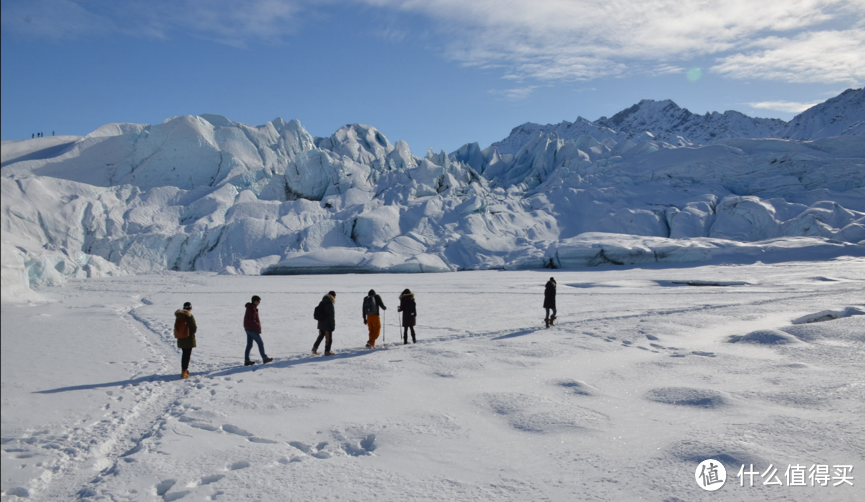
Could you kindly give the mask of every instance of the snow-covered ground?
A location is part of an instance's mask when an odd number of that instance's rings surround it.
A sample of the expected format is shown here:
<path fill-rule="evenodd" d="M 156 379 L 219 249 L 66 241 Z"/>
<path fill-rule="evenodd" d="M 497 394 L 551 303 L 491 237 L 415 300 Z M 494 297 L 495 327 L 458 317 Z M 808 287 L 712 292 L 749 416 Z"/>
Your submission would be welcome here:
<path fill-rule="evenodd" d="M 770 500 L 863 500 L 865 489 L 865 304 L 865 260 L 843 256 L 835 260 L 730 266 L 414 274 L 295 276 L 234 276 L 185 272 L 79 280 L 38 292 L 47 301 L 14 303 L 5 293 L 2 306 L 2 500 L 274 500 Z M 242 307 L 252 294 L 260 294 L 265 346 L 274 363 L 243 368 Z M 312 357 L 309 351 L 316 335 L 312 309 L 328 289 L 337 290 L 336 358 Z M 173 311 L 190 300 L 200 329 L 188 381 L 179 380 L 180 356 L 171 334 Z M 797 465 L 853 466 L 853 486 L 785 486 L 785 468 Z M 373 352 L 362 349 L 366 334 L 360 316 L 362 295 L 372 286 L 387 303 L 386 343 Z M 418 344 L 398 345 L 396 295 L 408 286 L 418 295 Z M 694 482 L 696 464 L 711 457 L 726 464 L 728 481 L 719 492 L 705 492 Z M 543 284 L 551 274 L 558 280 L 559 321 L 552 329 L 543 328 Z M 754 487 L 739 486 L 736 474 L 743 463 L 762 473 L 773 465 L 783 486 L 767 485 L 758 473 Z"/>

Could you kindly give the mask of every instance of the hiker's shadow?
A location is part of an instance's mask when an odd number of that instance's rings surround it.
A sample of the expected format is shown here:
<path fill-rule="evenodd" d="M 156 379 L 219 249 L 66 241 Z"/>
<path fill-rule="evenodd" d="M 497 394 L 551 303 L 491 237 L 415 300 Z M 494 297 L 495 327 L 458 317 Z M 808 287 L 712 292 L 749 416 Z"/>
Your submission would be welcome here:
<path fill-rule="evenodd" d="M 266 365 L 240 366 L 234 366 L 209 372 L 191 372 L 191 376 L 209 378 L 220 377 L 256 371 L 263 369 L 288 368 L 304 364 L 315 363 L 323 363 L 348 359 L 373 353 L 364 349 L 363 351 L 342 352 L 332 356 L 294 356 L 294 358 L 280 361 L 275 361 Z M 34 391 L 34 394 L 51 394 L 74 391 L 90 390 L 114 387 L 123 387 L 129 385 L 135 386 L 144 383 L 158 383 L 180 380 L 176 374 L 169 375 L 151 375 L 125 380 L 101 383 L 70 386 L 38 391 Z"/>
<path fill-rule="evenodd" d="M 491 340 L 495 341 L 509 339 L 536 333 L 540 329 L 528 328 L 529 329 L 522 330 L 492 338 Z"/>
<path fill-rule="evenodd" d="M 209 373 L 202 373 L 201 376 L 214 377 L 221 377 L 257 371 L 264 369 L 287 368 L 314 363 L 326 363 L 334 361 L 339 361 L 367 355 L 374 353 L 374 350 L 354 350 L 356 351 L 342 352 L 338 353 L 332 356 L 294 356 L 289 359 L 281 360 L 266 364 L 257 364 L 249 366 L 235 366 L 221 370 L 217 370 Z"/>
<path fill-rule="evenodd" d="M 131 379 L 101 383 L 70 386 L 32 392 L 35 394 L 50 394 L 73 391 L 86 390 L 90 390 L 113 387 L 121 387 L 129 385 L 133 386 L 149 382 L 164 382 L 173 381 L 178 379 L 178 375 L 149 375 Z"/>

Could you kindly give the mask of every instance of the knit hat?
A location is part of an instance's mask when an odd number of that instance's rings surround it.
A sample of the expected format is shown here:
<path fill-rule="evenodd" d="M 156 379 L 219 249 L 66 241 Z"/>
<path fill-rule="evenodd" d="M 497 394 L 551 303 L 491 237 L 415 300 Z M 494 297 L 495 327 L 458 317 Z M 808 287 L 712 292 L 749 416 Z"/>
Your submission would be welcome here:
<path fill-rule="evenodd" d="M 192 308 L 192 306 L 191 302 L 185 302 L 183 305 L 183 310 L 188 310 Z"/>

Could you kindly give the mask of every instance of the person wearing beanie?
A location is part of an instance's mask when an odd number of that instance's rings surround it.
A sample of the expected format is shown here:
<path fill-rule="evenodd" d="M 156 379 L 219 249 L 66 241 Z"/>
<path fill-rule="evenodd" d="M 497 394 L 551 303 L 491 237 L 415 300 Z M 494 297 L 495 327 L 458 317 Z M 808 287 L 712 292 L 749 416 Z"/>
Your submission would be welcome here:
<path fill-rule="evenodd" d="M 546 283 L 545 288 L 544 302 L 543 306 L 546 310 L 545 324 L 547 328 L 553 325 L 556 318 L 557 311 L 556 308 L 556 282 L 554 278 L 550 277 L 549 281 Z M 549 314 L 552 309 L 552 316 Z"/>
<path fill-rule="evenodd" d="M 416 336 L 414 327 L 416 324 L 416 305 L 414 295 L 409 289 L 405 289 L 399 297 L 400 301 L 398 312 L 402 312 L 403 340 L 405 345 L 407 343 L 409 328 L 411 331 L 412 342 L 416 344 Z"/>
<path fill-rule="evenodd" d="M 249 366 L 256 363 L 250 359 L 250 354 L 253 344 L 256 343 L 264 365 L 274 360 L 266 355 L 261 337 L 262 327 L 258 312 L 258 306 L 262 300 L 259 296 L 254 295 L 249 303 L 244 304 L 246 309 L 243 323 L 247 336 L 247 343 L 245 351 L 244 365 Z"/>
<path fill-rule="evenodd" d="M 363 301 L 363 317 L 364 323 L 369 327 L 369 338 L 365 348 L 372 349 L 375 347 L 375 341 L 379 336 L 381 328 L 380 314 L 380 310 L 387 310 L 380 296 L 371 288 Z"/>
<path fill-rule="evenodd" d="M 197 325 L 194 317 L 192 314 L 192 306 L 190 302 L 185 302 L 182 309 L 177 310 L 175 313 L 174 335 L 177 341 L 177 346 L 181 349 L 182 353 L 181 365 L 182 367 L 181 378 L 185 379 L 189 377 L 188 369 L 192 351 L 197 345 L 196 340 Z"/>
<path fill-rule="evenodd" d="M 315 310 L 314 317 L 318 322 L 317 327 L 319 331 L 319 335 L 313 346 L 312 351 L 313 355 L 317 355 L 319 346 L 324 339 L 325 341 L 325 356 L 333 356 L 332 347 L 332 337 L 335 326 L 335 305 L 336 291 L 331 291 L 321 299 L 320 303 Z"/>

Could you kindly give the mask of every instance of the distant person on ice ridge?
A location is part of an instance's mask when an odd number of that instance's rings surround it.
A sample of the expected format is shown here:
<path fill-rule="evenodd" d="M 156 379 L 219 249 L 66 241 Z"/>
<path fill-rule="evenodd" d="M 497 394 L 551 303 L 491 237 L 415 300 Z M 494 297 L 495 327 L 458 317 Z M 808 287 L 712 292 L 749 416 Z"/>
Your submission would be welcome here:
<path fill-rule="evenodd" d="M 372 289 L 368 291 L 368 296 L 363 299 L 363 316 L 364 324 L 368 325 L 369 333 L 369 338 L 365 348 L 372 349 L 375 347 L 375 342 L 379 335 L 381 330 L 380 309 L 385 310 L 387 309 L 379 295 Z"/>
<path fill-rule="evenodd" d="M 319 305 L 315 308 L 314 317 L 318 322 L 317 326 L 319 333 L 312 349 L 313 355 L 318 355 L 318 348 L 322 341 L 325 340 L 325 356 L 333 356 L 332 347 L 332 337 L 335 326 L 335 299 L 336 295 L 335 291 L 331 291 L 323 297 Z"/>
<path fill-rule="evenodd" d="M 397 311 L 402 313 L 403 338 L 404 344 L 407 344 L 409 328 L 411 331 L 412 342 L 416 344 L 416 336 L 414 327 L 416 324 L 416 305 L 414 295 L 409 289 L 405 289 L 399 297 L 401 301 Z"/>
<path fill-rule="evenodd" d="M 547 328 L 553 325 L 556 318 L 557 311 L 556 308 L 556 282 L 552 276 L 545 286 L 544 302 L 543 306 L 546 310 L 545 324 Z M 552 316 L 549 314 L 552 309 Z"/>
<path fill-rule="evenodd" d="M 177 346 L 181 349 L 182 353 L 181 365 L 182 367 L 181 378 L 185 379 L 189 377 L 188 368 L 191 356 L 192 349 L 197 346 L 195 335 L 197 331 L 197 327 L 195 319 L 192 313 L 192 306 L 190 302 L 185 302 L 182 309 L 176 311 L 175 316 L 174 335 L 177 340 Z"/>
<path fill-rule="evenodd" d="M 261 336 L 262 328 L 257 308 L 261 301 L 260 297 L 256 295 L 252 297 L 251 302 L 245 303 L 246 310 L 244 318 L 244 326 L 247 336 L 247 343 L 245 351 L 245 356 L 244 365 L 249 366 L 256 363 L 250 359 L 250 352 L 254 341 L 257 344 L 262 360 L 263 365 L 270 362 L 274 359 L 268 357 L 265 352 Z"/>

